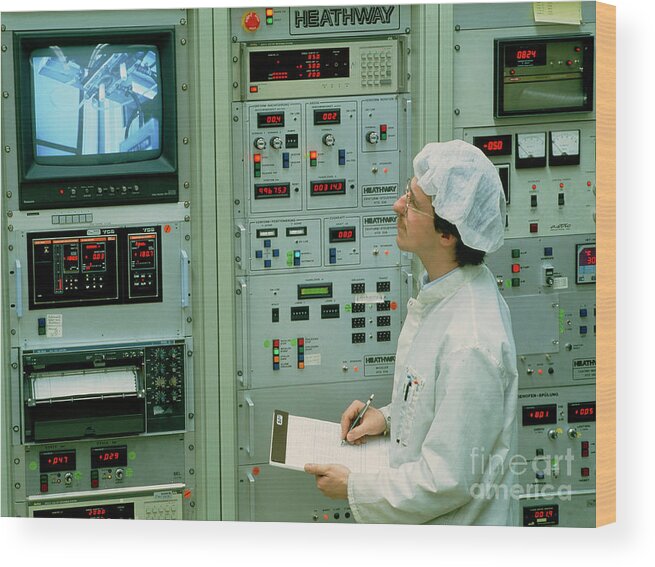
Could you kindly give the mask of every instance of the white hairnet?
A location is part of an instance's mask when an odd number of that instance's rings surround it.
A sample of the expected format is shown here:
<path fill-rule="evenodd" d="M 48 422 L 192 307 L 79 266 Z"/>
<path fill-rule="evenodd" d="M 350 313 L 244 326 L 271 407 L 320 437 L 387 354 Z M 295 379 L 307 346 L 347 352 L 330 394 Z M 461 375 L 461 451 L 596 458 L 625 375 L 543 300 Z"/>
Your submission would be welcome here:
<path fill-rule="evenodd" d="M 428 143 L 414 159 L 413 165 L 418 184 L 425 194 L 432 196 L 432 204 L 437 215 L 455 225 L 459 232 L 462 242 L 468 247 L 489 253 L 499 249 L 503 245 L 505 220 L 505 197 L 499 175 L 493 163 L 475 146 L 460 140 L 455 140 L 443 143 Z"/>

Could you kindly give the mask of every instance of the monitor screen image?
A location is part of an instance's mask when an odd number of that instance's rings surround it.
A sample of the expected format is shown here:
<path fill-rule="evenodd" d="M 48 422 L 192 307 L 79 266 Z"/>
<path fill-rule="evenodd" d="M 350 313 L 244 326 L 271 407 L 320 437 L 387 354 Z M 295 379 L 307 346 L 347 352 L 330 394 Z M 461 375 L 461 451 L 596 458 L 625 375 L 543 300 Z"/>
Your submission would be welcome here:
<path fill-rule="evenodd" d="M 120 163 L 156 159 L 161 155 L 162 137 L 162 91 L 159 49 L 154 45 L 116 44 L 99 43 L 86 45 L 54 46 L 34 49 L 30 54 L 33 115 L 33 154 L 35 163 L 46 165 L 75 165 L 83 163 Z"/>

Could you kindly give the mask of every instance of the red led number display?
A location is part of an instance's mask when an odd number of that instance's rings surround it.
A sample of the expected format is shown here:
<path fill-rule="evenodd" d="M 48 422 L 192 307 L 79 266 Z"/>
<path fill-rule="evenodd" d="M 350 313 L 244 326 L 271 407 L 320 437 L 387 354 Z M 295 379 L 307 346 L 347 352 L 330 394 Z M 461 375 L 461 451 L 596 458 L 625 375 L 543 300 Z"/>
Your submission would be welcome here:
<path fill-rule="evenodd" d="M 523 426 L 530 426 L 548 424 L 553 424 L 557 423 L 557 406 L 553 403 L 552 405 L 530 406 L 524 406 L 522 409 L 522 422 Z"/>
<path fill-rule="evenodd" d="M 263 199 L 286 198 L 290 197 L 290 184 L 267 184 L 265 185 L 255 185 L 255 193 L 254 195 L 255 199 Z"/>
<path fill-rule="evenodd" d="M 346 194 L 346 189 L 345 180 L 332 180 L 328 181 L 311 181 L 311 195 L 314 196 L 321 195 Z"/>

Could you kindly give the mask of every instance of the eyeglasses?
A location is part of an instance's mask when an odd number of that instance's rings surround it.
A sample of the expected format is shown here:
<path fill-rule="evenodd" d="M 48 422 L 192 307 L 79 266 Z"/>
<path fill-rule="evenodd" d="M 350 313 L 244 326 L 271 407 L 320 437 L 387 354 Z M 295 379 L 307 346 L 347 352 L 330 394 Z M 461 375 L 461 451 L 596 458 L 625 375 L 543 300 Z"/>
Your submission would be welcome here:
<path fill-rule="evenodd" d="M 416 208 L 416 206 L 412 204 L 411 179 L 407 182 L 406 188 L 405 195 L 405 206 L 404 215 L 407 215 L 408 210 L 411 209 L 416 213 L 433 219 L 433 214 L 422 211 Z"/>

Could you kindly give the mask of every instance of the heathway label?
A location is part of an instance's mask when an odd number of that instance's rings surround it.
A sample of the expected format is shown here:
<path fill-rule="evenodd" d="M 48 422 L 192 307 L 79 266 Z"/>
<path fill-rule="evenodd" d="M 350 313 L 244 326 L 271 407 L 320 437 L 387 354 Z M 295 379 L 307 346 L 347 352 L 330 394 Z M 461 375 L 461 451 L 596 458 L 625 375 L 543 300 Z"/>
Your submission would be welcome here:
<path fill-rule="evenodd" d="M 398 184 L 388 184 L 386 185 L 366 185 L 362 187 L 362 201 L 364 206 L 375 206 L 392 205 L 398 198 Z"/>
<path fill-rule="evenodd" d="M 397 217 L 394 215 L 379 215 L 377 216 L 369 216 L 363 217 L 363 233 L 365 237 L 380 236 L 388 236 L 395 235 L 397 230 Z"/>
<path fill-rule="evenodd" d="M 296 29 L 303 28 L 307 28 L 328 27 L 332 28 L 357 25 L 389 24 L 397 6 L 370 6 L 368 7 L 355 7 L 303 9 L 297 9 L 294 13 L 294 25 Z"/>
<path fill-rule="evenodd" d="M 393 374 L 395 365 L 395 354 L 387 354 L 385 355 L 369 355 L 364 357 L 364 362 L 365 376 L 388 375 Z"/>
<path fill-rule="evenodd" d="M 573 380 L 592 380 L 596 378 L 596 358 L 586 358 L 582 359 L 573 359 Z"/>

